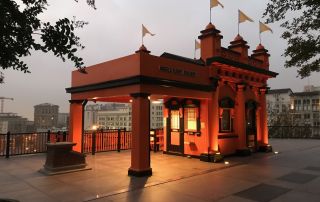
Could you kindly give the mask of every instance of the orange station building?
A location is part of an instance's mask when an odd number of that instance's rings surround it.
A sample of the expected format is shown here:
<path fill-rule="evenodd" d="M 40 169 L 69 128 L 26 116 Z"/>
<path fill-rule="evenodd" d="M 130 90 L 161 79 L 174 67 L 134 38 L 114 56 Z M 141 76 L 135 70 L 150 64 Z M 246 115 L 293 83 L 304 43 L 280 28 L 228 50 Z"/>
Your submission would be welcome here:
<path fill-rule="evenodd" d="M 223 37 L 211 22 L 201 33 L 199 37 L 201 44 L 201 58 L 197 60 L 166 53 L 158 57 L 153 55 L 142 45 L 140 49 L 133 54 L 117 59 L 105 62 L 86 68 L 87 75 L 76 71 L 72 71 L 72 87 L 65 89 L 71 94 L 70 107 L 70 136 L 73 142 L 77 143 L 73 150 L 81 151 L 84 115 L 84 107 L 87 101 L 96 101 L 132 103 L 132 137 L 131 166 L 128 171 L 128 175 L 139 176 L 145 176 L 152 175 L 149 146 L 150 142 L 150 101 L 162 99 L 164 103 L 164 153 L 199 157 L 205 161 L 214 161 L 220 155 L 229 155 L 233 154 L 248 155 L 253 151 L 270 151 L 271 147 L 268 143 L 268 135 L 266 105 L 267 82 L 269 78 L 276 77 L 277 73 L 269 70 L 269 53 L 260 43 L 250 56 L 248 54 L 248 43 L 239 35 L 231 42 L 228 48 L 221 47 L 221 41 Z"/>

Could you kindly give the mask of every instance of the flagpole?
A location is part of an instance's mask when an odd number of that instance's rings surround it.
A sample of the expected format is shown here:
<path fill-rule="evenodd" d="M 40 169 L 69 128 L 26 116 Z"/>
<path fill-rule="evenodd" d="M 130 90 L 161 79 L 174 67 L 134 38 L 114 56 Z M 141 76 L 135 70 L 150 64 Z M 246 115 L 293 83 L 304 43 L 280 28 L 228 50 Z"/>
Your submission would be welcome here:
<path fill-rule="evenodd" d="M 259 29 L 259 42 L 261 45 L 261 33 Z"/>
<path fill-rule="evenodd" d="M 196 60 L 196 41 L 195 41 L 194 54 L 194 60 Z"/>
<path fill-rule="evenodd" d="M 143 23 L 142 26 L 142 36 L 141 34 L 142 38 L 142 45 L 144 45 L 144 43 L 143 36 L 144 35 L 143 31 L 144 33 L 143 28 Z"/>
<path fill-rule="evenodd" d="M 260 23 L 261 23 L 259 19 L 259 43 L 260 45 L 261 43 L 261 28 L 260 27 L 261 27 Z"/>
<path fill-rule="evenodd" d="M 211 12 L 212 9 L 210 5 L 210 24 L 212 21 L 212 10 Z"/>
<path fill-rule="evenodd" d="M 238 34 L 239 36 L 239 32 L 240 20 L 240 13 L 238 9 Z"/>

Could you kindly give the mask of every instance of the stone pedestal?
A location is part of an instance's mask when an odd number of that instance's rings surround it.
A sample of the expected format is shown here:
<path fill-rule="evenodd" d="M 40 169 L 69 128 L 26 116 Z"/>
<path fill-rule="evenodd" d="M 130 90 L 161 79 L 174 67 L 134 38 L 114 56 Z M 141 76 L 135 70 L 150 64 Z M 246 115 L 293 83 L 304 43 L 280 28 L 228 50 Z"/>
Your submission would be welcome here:
<path fill-rule="evenodd" d="M 76 143 L 66 142 L 61 142 L 57 143 L 48 143 L 47 146 L 47 155 L 45 164 L 41 170 L 39 171 L 47 175 L 52 175 L 61 174 L 65 173 L 79 171 L 88 170 L 91 168 L 86 168 L 87 165 L 85 161 L 85 155 L 81 153 L 73 151 L 72 152 L 72 147 L 76 145 Z"/>

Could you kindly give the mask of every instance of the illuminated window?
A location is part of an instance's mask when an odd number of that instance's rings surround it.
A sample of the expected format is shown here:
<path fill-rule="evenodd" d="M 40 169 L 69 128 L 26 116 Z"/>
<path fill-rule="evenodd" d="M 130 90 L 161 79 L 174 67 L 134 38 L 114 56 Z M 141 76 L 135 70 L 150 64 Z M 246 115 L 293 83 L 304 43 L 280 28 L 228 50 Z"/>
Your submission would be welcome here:
<path fill-rule="evenodd" d="M 185 108 L 184 111 L 184 119 L 185 131 L 197 131 L 197 109 L 195 108 Z"/>
<path fill-rule="evenodd" d="M 179 110 L 171 110 L 171 129 L 178 130 L 180 129 L 180 121 Z"/>

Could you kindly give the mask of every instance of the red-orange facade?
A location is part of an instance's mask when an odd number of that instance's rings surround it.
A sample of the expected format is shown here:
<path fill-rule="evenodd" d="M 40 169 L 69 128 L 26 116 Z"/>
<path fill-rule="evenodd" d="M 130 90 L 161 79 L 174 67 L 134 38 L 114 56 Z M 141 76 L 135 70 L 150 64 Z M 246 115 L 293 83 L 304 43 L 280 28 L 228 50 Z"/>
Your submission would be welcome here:
<path fill-rule="evenodd" d="M 77 143 L 76 150 L 81 152 L 83 124 L 83 110 L 87 101 L 132 102 L 132 138 L 131 165 L 129 169 L 129 175 L 141 176 L 153 174 L 150 164 L 149 143 L 150 119 L 149 108 L 152 101 L 162 99 L 164 103 L 164 152 L 170 154 L 187 155 L 199 157 L 203 160 L 212 160 L 216 154 L 228 155 L 237 153 L 243 155 L 249 154 L 253 151 L 269 151 L 266 106 L 267 79 L 274 77 L 278 74 L 269 70 L 269 53 L 260 43 L 250 56 L 247 43 L 239 34 L 230 44 L 228 48 L 221 47 L 222 34 L 210 23 L 199 37 L 201 44 L 201 58 L 197 60 L 166 53 L 159 56 L 154 56 L 143 46 L 134 54 L 88 67 L 86 69 L 87 75 L 76 71 L 72 71 L 72 85 L 66 92 L 71 93 L 70 110 L 70 133 L 73 141 Z"/>

